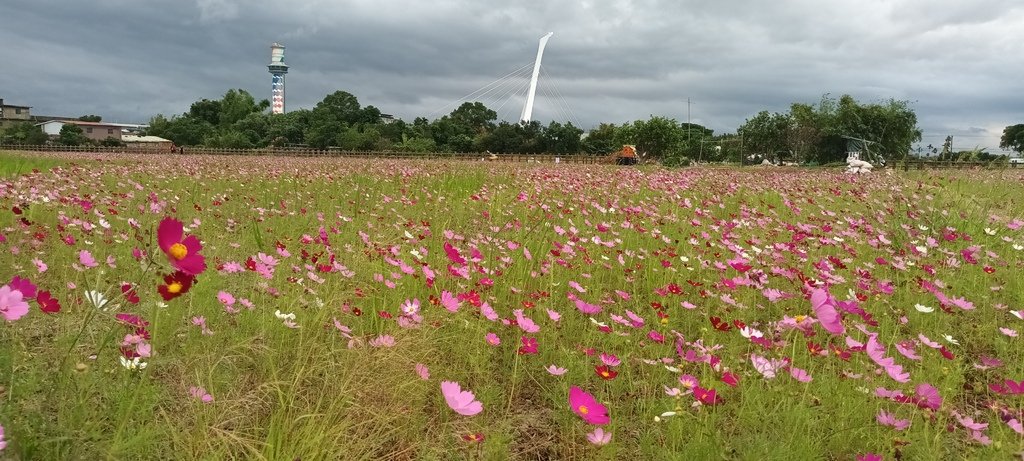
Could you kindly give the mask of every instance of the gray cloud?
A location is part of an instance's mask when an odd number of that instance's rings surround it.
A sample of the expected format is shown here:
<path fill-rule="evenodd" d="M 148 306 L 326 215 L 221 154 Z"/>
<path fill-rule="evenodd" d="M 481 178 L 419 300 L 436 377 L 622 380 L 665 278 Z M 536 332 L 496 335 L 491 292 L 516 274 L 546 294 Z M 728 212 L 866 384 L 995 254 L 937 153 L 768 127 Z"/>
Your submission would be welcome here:
<path fill-rule="evenodd" d="M 1003 126 L 1024 122 L 1024 99 L 1018 82 L 1024 73 L 1024 8 L 1017 0 L 779 1 L 735 1 L 719 2 L 635 0 L 553 2 L 533 0 L 510 3 L 461 0 L 406 2 L 374 0 L 272 2 L 268 0 L 125 1 L 73 2 L 10 0 L 1 3 L 0 96 L 10 103 L 34 106 L 34 113 L 53 115 L 101 114 L 108 120 L 144 121 L 156 113 L 178 114 L 200 98 L 217 98 L 230 88 L 245 88 L 259 97 L 269 97 L 269 44 L 278 40 L 287 46 L 289 110 L 311 106 L 338 88 L 355 94 L 361 101 L 406 119 L 443 113 L 459 98 L 532 61 L 539 36 L 555 30 L 546 52 L 534 119 L 575 119 L 587 127 L 603 121 L 622 122 L 659 114 L 686 121 L 688 97 L 692 121 L 726 133 L 760 110 L 785 111 L 792 102 L 817 102 L 823 94 L 850 94 L 864 102 L 894 98 L 912 101 L 928 144 L 953 133 L 957 145 L 995 148 Z M 496 90 L 483 101 L 509 119 L 519 117 L 523 96 Z"/>

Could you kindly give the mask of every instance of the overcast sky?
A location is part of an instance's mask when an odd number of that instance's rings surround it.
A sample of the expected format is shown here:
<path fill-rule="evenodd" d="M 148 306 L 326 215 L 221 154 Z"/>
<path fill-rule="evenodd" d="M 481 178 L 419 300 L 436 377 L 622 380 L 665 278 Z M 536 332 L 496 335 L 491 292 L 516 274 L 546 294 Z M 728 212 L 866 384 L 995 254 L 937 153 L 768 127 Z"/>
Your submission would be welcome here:
<path fill-rule="evenodd" d="M 947 134 L 954 134 L 954 148 L 988 147 L 995 152 L 1004 126 L 1024 122 L 1024 3 L 1020 0 L 758 0 L 682 1 L 420 0 L 416 1 L 238 0 L 2 0 L 0 6 L 0 96 L 6 103 L 32 106 L 34 114 L 75 116 L 96 113 L 113 122 L 145 122 L 154 114 L 180 114 L 199 98 L 219 98 L 229 88 L 244 88 L 259 98 L 270 98 L 269 45 L 276 41 L 287 46 L 287 109 L 310 108 L 335 89 L 355 94 L 360 102 L 409 121 L 418 116 L 437 117 L 451 111 L 463 97 L 533 62 L 541 35 L 554 31 L 545 53 L 534 115 L 535 120 L 576 120 L 588 129 L 600 122 L 621 122 L 661 115 L 705 125 L 718 133 L 730 132 L 760 110 L 786 111 L 792 102 L 816 103 L 824 94 L 850 94 L 863 103 L 893 98 L 911 101 L 927 142 L 939 145 Z M 519 118 L 527 80 L 519 78 L 479 98 L 511 121 Z"/>

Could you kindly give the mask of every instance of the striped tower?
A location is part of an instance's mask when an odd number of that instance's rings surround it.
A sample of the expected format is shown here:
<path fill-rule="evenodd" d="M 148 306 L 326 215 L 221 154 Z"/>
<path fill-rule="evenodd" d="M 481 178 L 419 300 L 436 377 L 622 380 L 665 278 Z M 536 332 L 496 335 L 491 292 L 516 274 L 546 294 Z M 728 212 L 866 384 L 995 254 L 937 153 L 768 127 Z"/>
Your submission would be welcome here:
<path fill-rule="evenodd" d="M 288 71 L 288 67 L 284 62 L 284 53 L 285 47 L 275 42 L 271 47 L 271 61 L 268 66 L 268 70 L 272 75 L 272 89 L 271 108 L 273 114 L 283 114 L 285 111 L 285 75 Z"/>

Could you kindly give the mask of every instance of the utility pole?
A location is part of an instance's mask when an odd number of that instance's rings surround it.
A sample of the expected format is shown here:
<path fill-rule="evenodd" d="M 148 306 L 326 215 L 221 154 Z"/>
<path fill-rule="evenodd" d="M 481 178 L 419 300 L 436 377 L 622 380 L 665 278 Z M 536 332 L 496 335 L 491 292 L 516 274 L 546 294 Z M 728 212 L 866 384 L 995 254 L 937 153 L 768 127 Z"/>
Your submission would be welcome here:
<path fill-rule="evenodd" d="M 691 113 L 690 109 L 691 101 L 689 97 L 687 99 L 687 131 L 688 135 L 687 138 L 687 142 L 689 145 L 691 138 L 691 128 L 692 130 L 690 113 Z"/>

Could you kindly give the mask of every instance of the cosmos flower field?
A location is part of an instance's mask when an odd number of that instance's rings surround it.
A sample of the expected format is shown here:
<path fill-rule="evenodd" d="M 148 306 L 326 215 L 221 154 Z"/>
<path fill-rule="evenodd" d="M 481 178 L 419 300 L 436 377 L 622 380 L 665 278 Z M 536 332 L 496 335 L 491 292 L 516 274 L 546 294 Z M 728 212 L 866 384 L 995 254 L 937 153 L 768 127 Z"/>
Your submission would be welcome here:
<path fill-rule="evenodd" d="M 283 158 L 0 153 L 0 459 L 396 459 L 737 459 L 1009 459 L 1024 450 L 1024 356 L 1018 335 L 1024 327 L 1024 202 L 1018 199 L 1024 176 L 1016 171 L 884 172 L 854 176 L 830 169 L 673 169 L 567 165 Z"/>

